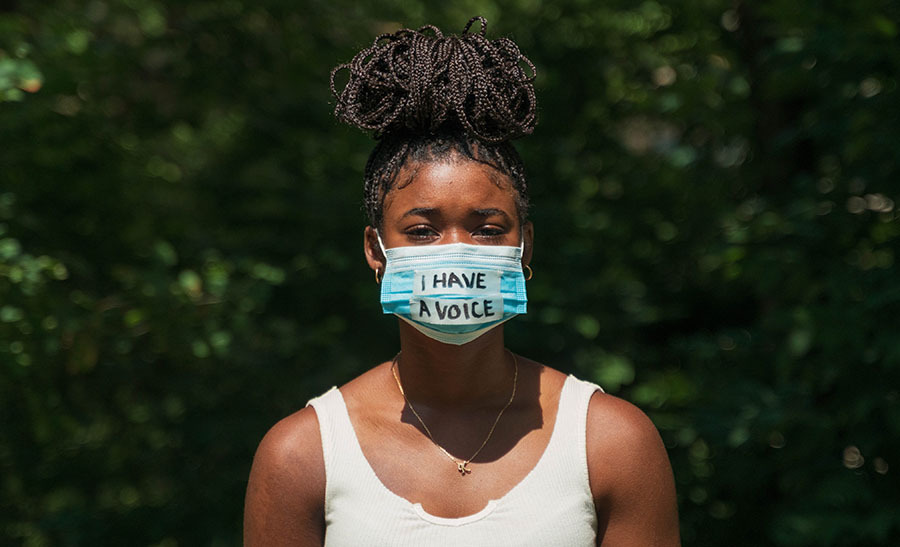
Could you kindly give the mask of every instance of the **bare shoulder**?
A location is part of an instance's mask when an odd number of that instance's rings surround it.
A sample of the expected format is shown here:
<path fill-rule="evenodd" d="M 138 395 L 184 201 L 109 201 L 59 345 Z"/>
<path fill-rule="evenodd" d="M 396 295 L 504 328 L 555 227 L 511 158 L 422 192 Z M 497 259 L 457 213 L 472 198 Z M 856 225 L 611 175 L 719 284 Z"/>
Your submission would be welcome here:
<path fill-rule="evenodd" d="M 249 547 L 259 545 L 273 546 L 282 545 L 321 545 L 324 529 L 325 473 L 318 419 L 313 407 L 307 407 L 281 420 L 266 433 L 257 450 L 253 463 L 246 493 L 244 519 L 244 545 Z"/>
<path fill-rule="evenodd" d="M 589 403 L 587 428 L 588 432 L 589 452 L 596 456 L 611 456 L 618 459 L 624 456 L 631 456 L 649 452 L 665 455 L 665 450 L 656 427 L 643 411 L 634 405 L 620 398 L 598 391 L 592 397 Z"/>
<path fill-rule="evenodd" d="M 308 468 L 301 474 L 296 464 L 304 463 L 322 471 L 322 478 L 324 478 L 324 464 L 318 418 L 314 409 L 310 405 L 281 420 L 268 431 L 260 443 L 254 459 L 254 471 L 278 472 L 282 478 L 306 475 L 310 468 Z"/>
<path fill-rule="evenodd" d="M 679 545 L 676 495 L 673 477 L 665 447 L 655 426 L 645 413 L 634 405 L 615 396 L 597 392 L 591 399 L 588 411 L 587 446 L 590 482 L 605 545 L 621 546 L 638 545 L 668 546 Z"/>

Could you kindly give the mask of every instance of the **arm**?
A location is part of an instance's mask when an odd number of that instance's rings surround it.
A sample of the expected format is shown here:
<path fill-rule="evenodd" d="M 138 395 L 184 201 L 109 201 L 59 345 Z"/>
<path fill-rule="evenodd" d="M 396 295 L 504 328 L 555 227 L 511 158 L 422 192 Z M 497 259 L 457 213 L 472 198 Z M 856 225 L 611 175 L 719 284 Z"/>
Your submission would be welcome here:
<path fill-rule="evenodd" d="M 664 445 L 655 427 L 646 415 L 635 406 L 615 397 L 598 392 L 592 397 L 588 411 L 587 444 L 590 482 L 598 517 L 598 533 L 597 544 L 606 547 L 676 547 L 680 545 L 675 487 L 672 473 Z"/>
<path fill-rule="evenodd" d="M 308 407 L 277 423 L 265 436 L 258 447 L 251 470 L 246 494 L 244 516 L 244 547 L 307 546 L 322 546 L 324 539 L 324 517 L 325 475 L 318 421 L 314 409 Z"/>

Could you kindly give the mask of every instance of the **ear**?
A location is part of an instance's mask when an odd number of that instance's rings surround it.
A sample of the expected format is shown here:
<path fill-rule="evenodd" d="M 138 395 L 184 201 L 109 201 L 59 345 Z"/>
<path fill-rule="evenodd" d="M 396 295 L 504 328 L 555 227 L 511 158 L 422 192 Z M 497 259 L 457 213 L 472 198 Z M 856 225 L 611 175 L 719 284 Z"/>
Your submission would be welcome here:
<path fill-rule="evenodd" d="M 523 241 L 524 245 L 522 257 L 522 262 L 523 266 L 530 264 L 533 254 L 533 241 L 534 229 L 531 221 L 526 221 L 522 227 Z"/>
<path fill-rule="evenodd" d="M 386 265 L 386 260 L 380 247 L 376 229 L 371 226 L 367 226 L 364 231 L 364 253 L 369 267 L 374 271 L 384 273 Z"/>

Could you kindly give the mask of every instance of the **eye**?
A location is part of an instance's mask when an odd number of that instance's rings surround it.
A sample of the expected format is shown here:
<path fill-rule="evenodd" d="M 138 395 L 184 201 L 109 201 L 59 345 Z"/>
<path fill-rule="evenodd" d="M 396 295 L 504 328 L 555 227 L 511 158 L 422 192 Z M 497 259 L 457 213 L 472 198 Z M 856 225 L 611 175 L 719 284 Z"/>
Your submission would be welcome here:
<path fill-rule="evenodd" d="M 478 228 L 473 234 L 476 237 L 487 239 L 497 239 L 503 237 L 507 232 L 506 228 L 494 225 L 486 225 Z"/>
<path fill-rule="evenodd" d="M 430 226 L 426 225 L 416 225 L 406 229 L 404 232 L 408 239 L 415 241 L 428 241 L 439 236 L 436 230 Z"/>

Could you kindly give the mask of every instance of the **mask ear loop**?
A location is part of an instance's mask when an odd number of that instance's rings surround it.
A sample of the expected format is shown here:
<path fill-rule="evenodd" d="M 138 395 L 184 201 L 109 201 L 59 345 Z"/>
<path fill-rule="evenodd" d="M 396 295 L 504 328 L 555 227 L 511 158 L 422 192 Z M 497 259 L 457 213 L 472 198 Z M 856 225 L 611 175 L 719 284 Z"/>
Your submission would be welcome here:
<path fill-rule="evenodd" d="M 378 243 L 383 256 L 386 261 L 386 250 L 384 246 L 383 242 L 377 229 L 375 230 Z M 376 268 L 375 273 L 375 281 L 377 285 L 380 285 L 382 280 L 383 274 L 384 273 L 381 268 Z"/>
<path fill-rule="evenodd" d="M 377 229 L 375 230 L 378 243 L 384 257 L 386 258 L 386 250 L 381 237 L 380 234 Z"/>
<path fill-rule="evenodd" d="M 523 264 L 523 268 L 526 272 L 525 282 L 531 280 L 533 276 L 533 271 L 528 264 Z M 524 255 L 524 228 L 520 233 L 520 244 L 519 248 L 520 252 L 520 257 Z"/>

